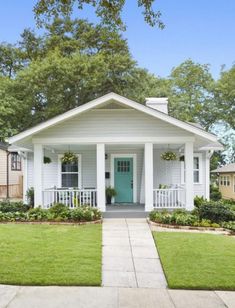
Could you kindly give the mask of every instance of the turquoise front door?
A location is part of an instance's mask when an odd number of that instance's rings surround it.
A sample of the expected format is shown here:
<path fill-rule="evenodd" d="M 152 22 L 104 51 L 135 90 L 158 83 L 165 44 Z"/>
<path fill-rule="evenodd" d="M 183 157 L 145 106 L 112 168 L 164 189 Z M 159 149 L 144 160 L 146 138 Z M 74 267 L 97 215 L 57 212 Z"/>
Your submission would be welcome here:
<path fill-rule="evenodd" d="M 133 201 L 133 158 L 125 157 L 127 158 L 124 157 L 120 158 L 115 158 L 114 161 L 114 187 L 117 193 L 115 197 L 115 202 L 120 203 L 132 203 Z"/>

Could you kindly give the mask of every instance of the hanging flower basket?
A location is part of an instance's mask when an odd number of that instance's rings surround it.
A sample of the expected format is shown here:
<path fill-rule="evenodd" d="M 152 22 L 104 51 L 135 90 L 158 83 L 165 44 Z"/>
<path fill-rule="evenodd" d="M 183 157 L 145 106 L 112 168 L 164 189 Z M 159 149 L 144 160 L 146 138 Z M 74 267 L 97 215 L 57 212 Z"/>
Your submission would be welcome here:
<path fill-rule="evenodd" d="M 177 155 L 176 153 L 171 151 L 168 151 L 161 154 L 161 159 L 167 161 L 173 161 L 177 160 Z"/>
<path fill-rule="evenodd" d="M 70 152 L 65 152 L 62 158 L 61 159 L 62 163 L 73 163 L 77 161 L 77 155 L 75 153 L 68 151 Z"/>
<path fill-rule="evenodd" d="M 44 156 L 44 164 L 50 164 L 51 162 L 51 158 L 46 156 Z"/>

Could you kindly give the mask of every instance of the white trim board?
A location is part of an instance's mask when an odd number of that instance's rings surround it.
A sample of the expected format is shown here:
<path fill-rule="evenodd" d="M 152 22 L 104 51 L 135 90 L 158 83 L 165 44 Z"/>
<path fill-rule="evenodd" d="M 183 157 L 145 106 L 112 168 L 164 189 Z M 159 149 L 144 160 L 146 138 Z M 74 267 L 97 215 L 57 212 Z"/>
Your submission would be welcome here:
<path fill-rule="evenodd" d="M 156 144 L 182 144 L 188 142 L 194 142 L 196 138 L 192 137 L 179 136 L 175 137 L 116 137 L 112 136 L 114 137 L 92 137 L 70 138 L 33 138 L 33 144 L 53 145 L 60 144 L 81 144 L 79 145 L 92 144 L 102 143 L 109 144 L 144 144 L 148 142 Z"/>
<path fill-rule="evenodd" d="M 12 144 L 21 140 L 25 138 L 33 135 L 45 129 L 53 126 L 64 121 L 98 106 L 100 106 L 110 101 L 114 100 L 124 105 L 145 113 L 173 125 L 213 142 L 217 142 L 216 136 L 201 129 L 189 123 L 179 120 L 168 115 L 164 113 L 141 104 L 112 92 L 101 97 L 91 101 L 83 105 L 68 111 L 64 113 L 46 121 L 14 136 L 9 138 L 9 143 Z"/>
<path fill-rule="evenodd" d="M 133 158 L 133 203 L 136 203 L 137 201 L 137 154 L 131 154 L 127 153 L 129 154 L 112 154 L 110 155 L 111 163 L 111 169 L 110 167 L 111 172 L 110 183 L 113 188 L 114 186 L 114 158 Z M 113 204 L 115 202 L 115 198 L 113 198 L 112 201 Z"/>

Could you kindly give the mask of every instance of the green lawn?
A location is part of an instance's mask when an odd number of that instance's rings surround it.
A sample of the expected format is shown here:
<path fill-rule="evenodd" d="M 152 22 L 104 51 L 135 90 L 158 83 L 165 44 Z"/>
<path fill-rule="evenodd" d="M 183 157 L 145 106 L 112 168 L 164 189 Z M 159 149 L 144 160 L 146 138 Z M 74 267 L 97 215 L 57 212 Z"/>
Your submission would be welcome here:
<path fill-rule="evenodd" d="M 102 242 L 101 225 L 83 225 L 79 226 L 67 225 L 46 225 L 6 224 L 7 225 L 0 224 L 0 284 L 35 285 L 101 285 L 101 248 Z"/>
<path fill-rule="evenodd" d="M 235 290 L 235 237 L 231 237 L 219 235 L 176 232 L 153 232 L 157 247 L 164 270 L 170 288 L 197 289 L 212 289 Z"/>

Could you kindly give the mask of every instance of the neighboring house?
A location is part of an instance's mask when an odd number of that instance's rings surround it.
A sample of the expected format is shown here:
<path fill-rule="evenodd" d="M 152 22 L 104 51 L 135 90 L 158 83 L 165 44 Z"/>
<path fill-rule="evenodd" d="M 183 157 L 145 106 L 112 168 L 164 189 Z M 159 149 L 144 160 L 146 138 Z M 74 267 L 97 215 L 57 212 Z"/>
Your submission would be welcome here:
<path fill-rule="evenodd" d="M 28 188 L 34 186 L 36 206 L 50 207 L 53 202 L 61 202 L 71 207 L 81 204 L 89 204 L 105 211 L 105 187 L 110 186 L 114 187 L 118 195 L 113 199 L 113 203 L 145 204 L 145 210 L 149 211 L 155 208 L 170 208 L 185 207 L 189 209 L 193 209 L 193 200 L 195 195 L 203 196 L 208 199 L 209 195 L 210 156 L 213 150 L 223 148 L 218 142 L 216 136 L 205 131 L 196 125 L 181 121 L 168 115 L 167 98 L 147 98 L 145 106 L 114 93 L 110 93 L 53 118 L 10 138 L 9 143 L 27 149 L 27 157 L 24 176 L 24 192 Z M 75 164 L 62 164 L 61 158 L 68 150 L 77 154 L 77 160 Z M 161 154 L 167 151 L 173 151 L 184 161 L 174 161 L 168 162 L 161 159 Z M 44 156 L 50 157 L 52 163 L 44 164 Z"/>
<path fill-rule="evenodd" d="M 235 163 L 232 163 L 212 171 L 213 173 L 217 173 L 219 176 L 219 182 L 218 180 L 219 185 L 219 189 L 222 195 L 222 198 L 225 199 L 231 199 L 235 200 Z"/>
<path fill-rule="evenodd" d="M 10 149 L 7 143 L 0 142 L 0 198 L 23 198 L 23 172 L 22 159 L 18 152 Z"/>

